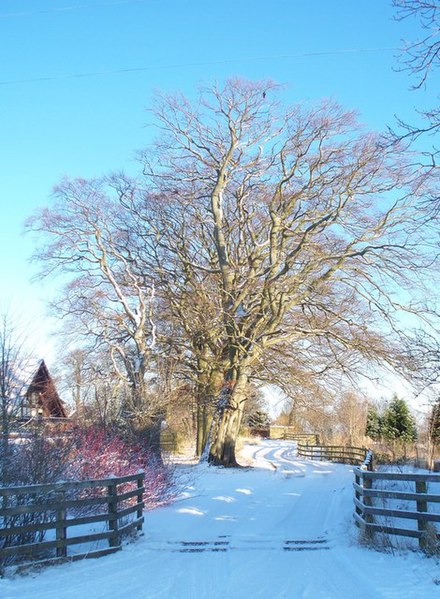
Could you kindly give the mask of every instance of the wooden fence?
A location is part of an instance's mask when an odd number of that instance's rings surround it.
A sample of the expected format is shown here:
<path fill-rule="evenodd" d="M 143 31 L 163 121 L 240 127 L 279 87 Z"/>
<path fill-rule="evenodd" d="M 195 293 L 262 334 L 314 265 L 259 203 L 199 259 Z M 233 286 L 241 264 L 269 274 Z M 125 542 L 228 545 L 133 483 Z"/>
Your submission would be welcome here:
<path fill-rule="evenodd" d="M 363 464 L 370 455 L 371 457 L 368 463 L 368 468 L 372 468 L 372 454 L 369 454 L 366 448 L 338 446 L 312 445 L 298 443 L 297 452 L 298 450 L 298 456 L 318 460 L 325 460 L 350 464 Z"/>
<path fill-rule="evenodd" d="M 435 513 L 430 507 L 440 503 L 440 474 L 422 474 L 379 472 L 366 471 L 360 468 L 355 468 L 355 480 L 354 484 L 355 496 L 355 511 L 354 516 L 357 524 L 370 538 L 377 532 L 404 536 L 418 539 L 420 547 L 425 550 L 431 550 L 440 540 L 439 527 L 432 523 L 440 523 L 440 513 L 438 509 Z M 404 482 L 414 486 L 414 491 L 400 490 L 392 487 Z M 413 528 L 402 527 L 395 523 L 396 519 L 407 521 L 413 521 Z M 428 493 L 428 483 L 434 483 L 437 493 Z M 377 488 L 377 481 L 384 481 L 381 486 L 386 488 Z M 406 509 L 405 503 L 414 506 Z"/>
<path fill-rule="evenodd" d="M 317 445 L 319 442 L 319 435 L 311 433 L 310 434 L 304 433 L 284 432 L 282 436 L 283 440 L 291 440 L 308 444 Z"/>
<path fill-rule="evenodd" d="M 102 556 L 121 549 L 121 538 L 131 532 L 142 530 L 144 505 L 143 498 L 145 473 L 141 472 L 134 475 L 106 479 L 0 488 L 0 567 L 35 560 L 45 563 Z M 76 552 L 72 554 L 67 550 L 73 545 L 84 545 Z M 109 542 L 107 547 L 96 549 L 97 543 L 103 540 Z M 90 525 L 101 524 L 102 531 L 97 532 L 90 529 Z"/>

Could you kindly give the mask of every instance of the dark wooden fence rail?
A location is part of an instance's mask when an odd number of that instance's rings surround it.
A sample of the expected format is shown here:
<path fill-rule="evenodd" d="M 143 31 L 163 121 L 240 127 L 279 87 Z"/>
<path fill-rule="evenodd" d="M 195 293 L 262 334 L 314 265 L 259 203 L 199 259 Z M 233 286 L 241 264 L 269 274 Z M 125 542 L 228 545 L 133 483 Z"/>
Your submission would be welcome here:
<path fill-rule="evenodd" d="M 117 551 L 121 548 L 121 538 L 131 532 L 142 530 L 144 502 L 143 498 L 145 474 L 141 472 L 133 475 L 96 480 L 0 488 L 0 567 L 25 561 L 34 560 L 41 562 L 51 562 L 66 559 L 79 559 L 87 557 L 96 557 Z M 79 530 L 72 527 L 103 523 L 103 530 L 99 532 Z M 82 547 L 79 552 L 69 556 L 68 548 L 74 545 L 88 544 L 85 551 Z M 108 540 L 108 547 L 98 549 L 93 545 L 102 540 Z"/>
<path fill-rule="evenodd" d="M 294 441 L 316 445 L 319 443 L 319 435 L 311 433 L 310 434 L 304 433 L 284 432 L 282 438 L 285 440 L 292 440 Z"/>
<path fill-rule="evenodd" d="M 440 504 L 440 474 L 422 474 L 379 472 L 366 471 L 361 468 L 354 468 L 355 480 L 354 484 L 355 496 L 355 522 L 370 538 L 377 532 L 409 537 L 418 539 L 420 547 L 425 550 L 433 550 L 432 543 L 437 544 L 440 540 L 439 525 L 428 523 L 440 523 L 440 511 L 434 508 L 430 511 L 430 504 Z M 391 488 L 397 481 L 409 483 L 414 485 L 414 491 L 398 490 Z M 411 520 L 417 524 L 412 528 L 403 528 L 394 523 L 394 519 Z M 415 507 L 408 509 L 402 508 L 402 501 L 411 503 Z M 374 488 L 374 483 L 378 481 L 386 481 L 381 485 L 389 488 Z M 432 483 L 436 493 L 428 493 L 428 483 Z M 397 507 L 387 507 L 394 502 Z"/>
<path fill-rule="evenodd" d="M 312 445 L 298 443 L 297 451 L 299 456 L 316 460 L 325 460 L 351 464 L 363 464 L 369 455 L 366 448 L 340 446 Z"/>

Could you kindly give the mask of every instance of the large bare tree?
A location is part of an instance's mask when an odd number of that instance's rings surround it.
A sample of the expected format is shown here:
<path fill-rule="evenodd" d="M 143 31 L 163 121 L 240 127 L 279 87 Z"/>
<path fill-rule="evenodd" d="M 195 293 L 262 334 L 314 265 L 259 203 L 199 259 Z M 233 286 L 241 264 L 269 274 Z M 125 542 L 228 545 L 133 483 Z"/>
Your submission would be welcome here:
<path fill-rule="evenodd" d="M 30 218 L 27 225 L 30 230 L 37 231 L 46 242 L 34 255 L 41 265 L 41 276 L 46 277 L 55 273 L 65 275 L 65 283 L 62 294 L 53 305 L 53 313 L 66 318 L 64 332 L 71 332 L 75 341 L 81 343 L 97 356 L 103 349 L 111 360 L 112 370 L 131 391 L 125 395 L 124 416 L 137 429 L 148 430 L 157 448 L 161 409 L 158 401 L 152 402 L 148 389 L 153 360 L 152 355 L 156 340 L 156 325 L 154 319 L 154 283 L 145 272 L 133 267 L 130 238 L 134 229 L 130 224 L 130 216 L 120 204 L 120 197 L 131 192 L 129 181 L 115 176 L 101 180 L 64 180 L 54 190 L 54 205 Z"/>
<path fill-rule="evenodd" d="M 354 114 L 327 100 L 316 106 L 298 105 L 284 108 L 277 102 L 277 86 L 272 83 L 231 80 L 222 87 L 203 89 L 194 104 L 181 95 L 159 97 L 153 110 L 159 129 L 158 139 L 140 155 L 144 172 L 136 183 L 122 176 L 96 182 L 66 181 L 58 190 L 58 204 L 33 220 L 33 228 L 48 234 L 49 242 L 37 255 L 46 267 L 74 271 L 62 309 L 77 314 L 85 331 L 92 322 L 96 340 L 104 339 L 122 361 L 128 378 L 141 367 L 155 337 L 165 355 L 183 362 L 186 375 L 195 382 L 199 411 L 200 444 L 207 442 L 211 463 L 236 465 L 235 445 L 252 380 L 275 382 L 283 369 L 292 372 L 290 383 L 317 389 L 326 374 L 339 370 L 350 374 L 373 361 L 386 363 L 393 368 L 402 368 L 402 314 L 414 317 L 424 308 L 418 300 L 424 274 L 433 261 L 426 228 L 435 224 L 417 221 L 418 200 L 430 191 L 434 171 L 415 171 L 398 145 L 386 146 L 380 136 L 363 131 Z M 119 346 L 121 330 L 135 351 L 127 367 Z M 152 288 L 160 305 L 160 316 L 151 321 Z"/>
<path fill-rule="evenodd" d="M 202 314 L 209 316 L 209 328 L 202 327 L 201 344 L 221 374 L 222 385 L 219 392 L 210 448 L 210 461 L 225 465 L 235 465 L 235 443 L 241 422 L 249 380 L 259 372 L 269 352 L 291 353 L 293 363 L 297 354 L 314 355 L 319 345 L 345 368 L 355 355 L 398 365 L 398 314 L 411 288 L 420 285 L 419 276 L 430 261 L 415 220 L 414 204 L 428 189 L 427 175 L 415 174 L 396 147 L 385 149 L 381 137 L 361 131 L 353 114 L 328 101 L 314 107 L 295 106 L 282 111 L 273 97 L 277 87 L 269 82 L 254 83 L 232 80 L 224 86 L 202 91 L 194 105 L 182 96 L 162 97 L 154 109 L 162 135 L 143 155 L 145 191 L 137 210 L 144 215 L 148 237 L 156 242 L 157 267 L 164 275 L 162 286 L 165 293 L 177 296 L 182 319 L 195 324 L 194 311 L 201 308 L 194 298 L 203 295 L 208 301 Z M 403 309 L 415 313 L 420 308 L 410 302 Z"/>

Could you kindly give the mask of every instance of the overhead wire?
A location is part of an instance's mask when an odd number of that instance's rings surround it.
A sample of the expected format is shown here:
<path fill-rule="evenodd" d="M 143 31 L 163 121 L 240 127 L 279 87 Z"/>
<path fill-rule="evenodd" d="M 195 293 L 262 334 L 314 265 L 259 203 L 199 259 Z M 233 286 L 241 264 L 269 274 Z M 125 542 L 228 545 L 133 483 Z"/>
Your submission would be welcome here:
<path fill-rule="evenodd" d="M 358 48 L 301 53 L 276 55 L 268 55 L 248 57 L 238 57 L 209 61 L 205 61 L 185 63 L 177 63 L 162 65 L 153 65 L 94 71 L 51 76 L 42 76 L 38 77 L 9 80 L 0 80 L 0 85 L 7 85 L 57 81 L 79 78 L 89 78 L 117 74 L 174 69 L 180 69 L 204 66 L 211 66 L 241 62 L 252 62 L 270 60 L 281 60 L 325 56 L 375 52 L 397 51 L 396 47 L 380 47 L 378 48 Z"/>
<path fill-rule="evenodd" d="M 85 4 L 73 5 L 62 7 L 62 6 L 50 8 L 44 8 L 35 10 L 24 11 L 12 13 L 0 13 L 0 19 L 17 17 L 32 16 L 42 14 L 56 13 L 95 8 L 107 7 L 128 4 L 151 2 L 151 0 L 112 0 L 108 2 L 96 2 L 92 4 Z"/>

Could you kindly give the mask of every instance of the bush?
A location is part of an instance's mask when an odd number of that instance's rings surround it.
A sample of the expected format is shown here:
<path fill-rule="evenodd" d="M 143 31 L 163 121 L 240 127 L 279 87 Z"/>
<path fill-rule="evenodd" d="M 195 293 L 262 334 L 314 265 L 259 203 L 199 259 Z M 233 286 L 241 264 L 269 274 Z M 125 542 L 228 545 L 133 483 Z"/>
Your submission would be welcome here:
<path fill-rule="evenodd" d="M 8 484 L 13 485 L 50 484 L 65 477 L 70 457 L 71 447 L 69 438 L 54 438 L 33 434 L 31 436 L 23 439 L 18 443 L 12 446 L 10 453 L 10 466 L 8 480 Z"/>
<path fill-rule="evenodd" d="M 94 426 L 87 428 L 77 428 L 69 435 L 50 437 L 42 428 L 21 439 L 11 446 L 8 468 L 9 473 L 7 485 L 23 485 L 52 483 L 61 480 L 82 480 L 107 478 L 111 476 L 123 476 L 137 473 L 141 470 L 145 471 L 145 485 L 146 489 L 144 497 L 146 508 L 150 509 L 169 500 L 173 494 L 173 475 L 171 467 L 163 463 L 142 441 L 126 438 L 118 432 Z"/>
<path fill-rule="evenodd" d="M 170 500 L 174 495 L 173 475 L 172 470 L 148 450 L 142 443 L 126 439 L 116 432 L 94 427 L 85 429 L 77 428 L 71 434 L 53 438 L 45 434 L 43 427 L 11 445 L 10 457 L 8 486 L 19 486 L 52 483 L 62 480 L 77 480 L 100 479 L 136 474 L 142 469 L 145 473 L 145 485 L 144 500 L 146 509 L 151 509 Z M 0 517 L 0 527 L 20 527 L 32 524 L 43 524 L 54 520 L 55 514 L 51 509 L 44 512 L 36 512 Z M 0 538 L 0 549 L 8 547 L 44 541 L 45 530 L 13 534 Z M 8 507 L 41 504 L 45 505 L 53 499 L 53 492 L 45 493 L 21 493 L 9 499 Z M 78 493 L 72 491 L 71 499 L 75 499 L 101 495 L 99 489 L 87 489 Z M 76 508 L 72 510 L 78 517 L 100 509 L 100 505 L 83 508 Z M 0 575 L 3 568 L 14 563 L 15 557 L 0 559 Z M 137 499 L 127 499 L 125 507 Z"/>
<path fill-rule="evenodd" d="M 145 488 L 144 499 L 146 508 L 151 509 L 170 500 L 173 494 L 173 477 L 171 467 L 160 461 L 142 442 L 124 438 L 119 432 L 98 427 L 92 427 L 84 429 L 79 428 L 74 431 L 74 439 L 69 457 L 69 464 L 66 474 L 69 479 L 76 480 L 99 479 L 114 476 L 118 477 L 137 473 L 141 470 L 145 471 Z"/>
<path fill-rule="evenodd" d="M 3 483 L 9 486 L 22 486 L 36 484 L 43 484 L 55 482 L 65 476 L 70 452 L 70 442 L 68 438 L 51 438 L 45 436 L 43 427 L 37 426 L 27 434 L 9 445 L 8 462 L 3 470 L 7 475 Z M 55 513 L 49 510 L 44 512 L 39 511 L 9 515 L 0 518 L 0 527 L 8 528 L 21 527 L 38 524 L 42 525 L 55 520 Z M 43 542 L 46 530 L 32 531 L 17 533 L 6 536 L 0 537 L 0 548 L 4 548 L 31 543 Z M 16 507 L 45 504 L 53 498 L 47 493 L 23 493 L 8 498 L 7 507 Z M 0 561 L 0 571 L 7 565 L 14 563 L 15 558 L 11 556 Z"/>

